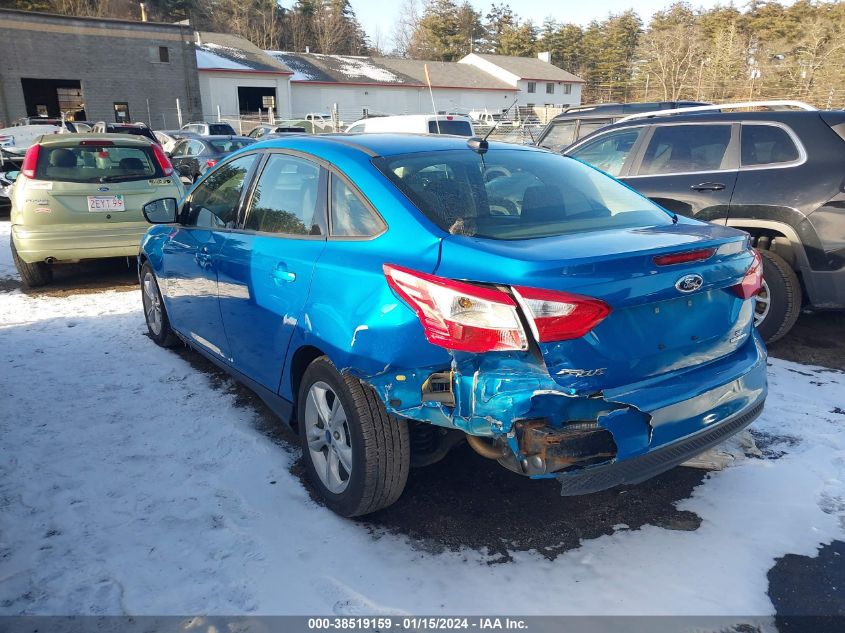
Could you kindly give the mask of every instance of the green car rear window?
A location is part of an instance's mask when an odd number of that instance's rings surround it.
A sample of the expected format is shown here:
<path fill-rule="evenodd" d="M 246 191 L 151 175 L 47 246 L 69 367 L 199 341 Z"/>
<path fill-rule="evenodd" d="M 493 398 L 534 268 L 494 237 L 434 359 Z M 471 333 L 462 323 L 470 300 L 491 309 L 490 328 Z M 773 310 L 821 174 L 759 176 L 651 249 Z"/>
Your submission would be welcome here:
<path fill-rule="evenodd" d="M 35 178 L 44 180 L 87 183 L 92 182 L 112 182 L 140 180 L 163 176 L 150 149 L 142 147 L 113 146 L 84 146 L 56 147 L 42 146 L 39 153 Z"/>

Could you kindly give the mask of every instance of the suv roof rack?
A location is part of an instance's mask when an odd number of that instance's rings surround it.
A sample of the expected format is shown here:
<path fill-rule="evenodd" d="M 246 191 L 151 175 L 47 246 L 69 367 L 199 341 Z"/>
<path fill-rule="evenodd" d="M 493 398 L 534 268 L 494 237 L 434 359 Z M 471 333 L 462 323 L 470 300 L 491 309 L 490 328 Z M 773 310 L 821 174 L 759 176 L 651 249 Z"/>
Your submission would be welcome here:
<path fill-rule="evenodd" d="M 753 107 L 767 107 L 771 109 L 780 109 L 792 107 L 807 111 L 816 111 L 816 108 L 804 102 L 793 100 L 764 100 L 762 101 L 751 101 L 688 107 L 663 110 L 659 110 L 629 115 L 618 120 L 616 123 L 639 119 L 678 114 L 686 114 L 700 112 L 717 111 Z"/>

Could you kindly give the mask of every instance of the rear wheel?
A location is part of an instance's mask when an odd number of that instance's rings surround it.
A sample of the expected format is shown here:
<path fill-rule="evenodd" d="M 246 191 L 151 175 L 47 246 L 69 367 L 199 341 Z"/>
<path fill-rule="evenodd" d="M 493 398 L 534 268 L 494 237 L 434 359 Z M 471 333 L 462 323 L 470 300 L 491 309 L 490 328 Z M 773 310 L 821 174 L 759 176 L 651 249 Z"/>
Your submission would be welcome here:
<path fill-rule="evenodd" d="M 755 324 L 762 338 L 768 343 L 772 343 L 783 337 L 794 325 L 800 314 L 802 296 L 800 282 L 795 272 L 782 257 L 769 251 L 761 250 L 764 282 L 756 301 L 755 314 Z"/>
<path fill-rule="evenodd" d="M 345 517 L 364 515 L 389 506 L 399 498 L 405 486 L 410 464 L 409 430 L 405 421 L 390 417 L 375 392 L 352 376 L 340 374 L 326 356 L 314 360 L 304 373 L 298 393 L 297 418 L 307 474 L 329 508 Z"/>
<path fill-rule="evenodd" d="M 13 236 L 11 239 L 11 250 L 14 263 L 24 285 L 31 288 L 47 285 L 52 279 L 52 270 L 50 266 L 44 262 L 27 263 L 21 259 L 17 252 Z"/>
<path fill-rule="evenodd" d="M 163 347 L 170 347 L 178 341 L 171 328 L 154 272 L 148 262 L 143 265 L 140 273 L 143 308 L 150 338 L 159 345 Z"/>

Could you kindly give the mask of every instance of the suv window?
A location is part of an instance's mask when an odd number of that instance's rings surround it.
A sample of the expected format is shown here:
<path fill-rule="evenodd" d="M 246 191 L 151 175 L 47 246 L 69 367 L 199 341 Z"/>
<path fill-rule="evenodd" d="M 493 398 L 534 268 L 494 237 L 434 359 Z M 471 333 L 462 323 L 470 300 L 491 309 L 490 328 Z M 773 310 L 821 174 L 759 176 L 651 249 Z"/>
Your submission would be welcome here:
<path fill-rule="evenodd" d="M 282 154 L 272 154 L 265 165 L 254 191 L 245 225 L 246 229 L 258 231 L 290 235 L 322 235 L 323 213 L 320 197 L 320 182 L 321 168 L 312 162 L 299 158 Z"/>
<path fill-rule="evenodd" d="M 247 175 L 257 159 L 258 154 L 251 154 L 236 159 L 218 168 L 196 186 L 191 194 L 186 225 L 214 229 L 236 227 L 239 203 Z"/>
<path fill-rule="evenodd" d="M 220 123 L 216 124 L 208 124 L 209 135 L 236 135 L 235 131 L 231 125 L 223 123 L 223 124 Z"/>
<path fill-rule="evenodd" d="M 727 124 L 716 124 L 712 125 L 676 125 L 656 126 L 653 135 L 645 152 L 638 174 L 643 175 L 714 171 L 720 168 L 731 138 L 731 126 Z"/>
<path fill-rule="evenodd" d="M 613 176 L 619 176 L 623 167 L 643 128 L 627 128 L 613 131 L 595 138 L 574 150 L 570 155 L 592 165 Z"/>
<path fill-rule="evenodd" d="M 743 124 L 741 128 L 741 166 L 764 165 L 791 162 L 799 159 L 800 153 L 787 131 L 780 127 L 770 125 L 748 124 Z"/>
<path fill-rule="evenodd" d="M 567 147 L 575 141 L 577 119 L 570 120 L 552 124 L 546 136 L 540 142 L 540 146 L 549 149 L 556 151 L 560 151 Z"/>
<path fill-rule="evenodd" d="M 384 228 L 381 221 L 349 186 L 339 177 L 333 175 L 331 183 L 331 235 L 336 236 L 368 237 L 376 235 Z"/>

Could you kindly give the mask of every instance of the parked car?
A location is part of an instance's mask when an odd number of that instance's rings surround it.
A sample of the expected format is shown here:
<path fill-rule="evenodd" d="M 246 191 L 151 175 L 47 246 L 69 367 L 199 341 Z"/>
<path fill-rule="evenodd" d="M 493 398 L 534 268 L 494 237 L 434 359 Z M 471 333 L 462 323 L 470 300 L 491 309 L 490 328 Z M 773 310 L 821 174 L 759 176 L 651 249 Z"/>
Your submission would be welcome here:
<path fill-rule="evenodd" d="M 302 117 L 303 120 L 312 126 L 312 133 L 320 133 L 334 131 L 335 124 L 331 114 L 323 113 L 315 113 L 308 113 Z M 338 121 L 337 126 L 338 130 L 342 130 L 346 125 L 341 121 Z"/>
<path fill-rule="evenodd" d="M 149 201 L 164 196 L 179 198 L 185 191 L 177 179 L 172 176 L 173 168 L 160 146 L 141 136 L 74 134 L 42 136 L 27 152 L 19 175 L 15 174 L 12 190 L 11 248 L 14 261 L 23 283 L 28 287 L 40 286 L 50 282 L 54 265 L 95 258 L 136 256 L 141 238 L 147 227 L 140 208 Z"/>
<path fill-rule="evenodd" d="M 200 121 L 186 124 L 181 127 L 181 131 L 185 132 L 189 132 L 199 136 L 235 136 L 238 134 L 231 125 L 227 123 L 208 123 Z"/>
<path fill-rule="evenodd" d="M 401 115 L 397 116 L 385 116 L 362 119 L 352 124 L 346 129 L 346 133 L 404 133 L 427 134 L 446 134 L 471 137 L 474 133 L 471 120 L 467 117 L 455 115 Z"/>
<path fill-rule="evenodd" d="M 206 136 L 182 139 L 178 142 L 170 153 L 170 158 L 175 169 L 181 177 L 185 177 L 185 182 L 194 182 L 226 156 L 255 142 L 255 140 L 248 137 L 236 136 Z"/>
<path fill-rule="evenodd" d="M 141 122 L 137 123 L 114 123 L 101 121 L 96 123 L 90 131 L 90 133 L 99 135 L 108 134 L 117 134 L 143 136 L 157 144 L 158 140 L 147 125 Z"/>
<path fill-rule="evenodd" d="M 752 324 L 761 262 L 742 231 L 674 215 L 580 161 L 539 149 L 452 136 L 372 135 L 325 137 L 298 136 L 258 143 L 227 157 L 195 185 L 180 207 L 174 196 L 149 203 L 144 213 L 153 226 L 143 241 L 138 263 L 149 336 L 163 347 L 183 341 L 254 389 L 280 416 L 298 425 L 307 473 L 327 505 L 343 516 L 361 515 L 391 505 L 402 492 L 410 466 L 434 463 L 459 440 L 517 473 L 536 478 L 557 477 L 568 496 L 640 481 L 664 471 L 744 428 L 760 413 L 766 394 L 766 351 Z"/>
<path fill-rule="evenodd" d="M 470 111 L 469 116 L 474 123 L 481 126 L 513 127 L 515 121 L 505 118 L 502 113 L 491 113 L 485 110 L 486 111 Z"/>
<path fill-rule="evenodd" d="M 172 151 L 179 140 L 187 138 L 196 138 L 198 135 L 194 133 L 181 130 L 157 130 L 153 133 L 157 141 L 167 153 L 173 152 Z"/>
<path fill-rule="evenodd" d="M 38 137 L 47 134 L 54 134 L 73 133 L 75 129 L 72 123 L 59 120 L 34 118 L 35 123 L 27 124 L 16 122 L 12 127 L 0 128 L 0 149 L 13 152 L 16 150 L 22 152 L 32 145 Z"/>
<path fill-rule="evenodd" d="M 556 151 L 560 151 L 580 139 L 627 116 L 640 113 L 707 105 L 707 103 L 694 101 L 660 101 L 656 102 L 590 104 L 570 107 L 560 114 L 554 117 L 540 134 L 536 142 L 538 146 Z"/>
<path fill-rule="evenodd" d="M 298 133 L 307 133 L 306 128 L 302 126 L 261 124 L 252 129 L 247 136 L 256 140 L 262 139 L 266 136 L 271 135 Z"/>
<path fill-rule="evenodd" d="M 683 110 L 657 116 L 641 115 L 607 128 L 565 150 L 567 154 L 589 163 L 622 180 L 672 212 L 747 230 L 763 258 L 765 282 L 757 302 L 757 325 L 765 341 L 774 342 L 791 330 L 803 306 L 819 310 L 845 308 L 845 219 L 842 214 L 845 196 L 841 187 L 845 146 L 845 111 L 821 112 L 801 103 L 802 110 L 728 111 L 745 104 L 725 104 L 694 112 Z M 781 108 L 792 102 L 758 102 L 758 107 Z"/>

